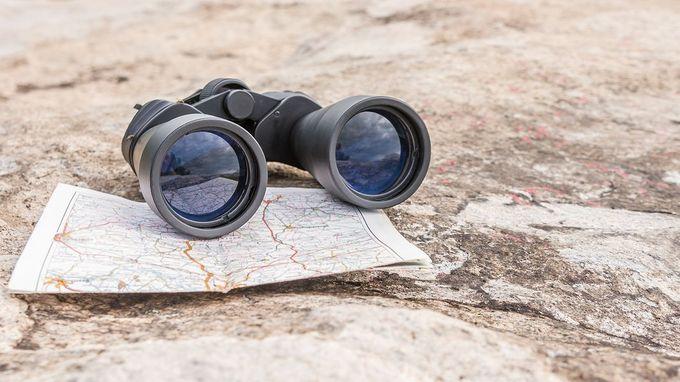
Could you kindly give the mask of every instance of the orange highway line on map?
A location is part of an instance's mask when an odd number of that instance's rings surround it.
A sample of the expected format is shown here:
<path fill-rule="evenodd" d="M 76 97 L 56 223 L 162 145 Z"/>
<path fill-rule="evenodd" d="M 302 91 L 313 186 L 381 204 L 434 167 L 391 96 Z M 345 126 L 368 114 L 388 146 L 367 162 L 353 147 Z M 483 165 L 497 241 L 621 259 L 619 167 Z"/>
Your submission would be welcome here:
<path fill-rule="evenodd" d="M 201 270 L 206 273 L 206 278 L 204 279 L 204 283 L 206 290 L 210 291 L 211 290 L 209 282 L 214 276 L 214 274 L 208 271 L 204 265 L 192 257 L 189 253 L 193 248 L 193 247 L 188 239 L 185 243 L 187 248 L 182 251 L 187 257 L 191 261 L 198 265 Z"/>
<path fill-rule="evenodd" d="M 257 267 L 248 272 L 245 277 L 243 281 L 244 282 L 250 279 L 251 274 L 255 272 L 272 266 L 284 264 L 285 263 L 277 264 L 277 261 L 274 261 L 271 263 L 260 266 Z"/>
<path fill-rule="evenodd" d="M 60 291 L 62 287 L 71 291 L 75 292 L 79 292 L 78 290 L 74 289 L 69 286 L 67 281 L 61 278 L 57 277 L 49 277 L 48 279 L 44 281 L 43 285 L 49 285 L 53 283 L 54 283 L 56 288 Z"/>
<path fill-rule="evenodd" d="M 265 205 L 262 212 L 262 221 L 268 229 L 273 240 L 278 243 L 289 247 L 294 253 L 288 258 L 296 264 L 300 265 L 303 269 L 307 270 L 306 265 L 295 260 L 295 257 L 299 252 L 294 245 L 285 243 L 281 240 L 275 235 L 266 218 L 266 212 L 268 207 L 269 207 L 273 200 L 268 199 L 264 201 Z M 279 194 L 274 200 L 278 201 L 282 197 Z"/>

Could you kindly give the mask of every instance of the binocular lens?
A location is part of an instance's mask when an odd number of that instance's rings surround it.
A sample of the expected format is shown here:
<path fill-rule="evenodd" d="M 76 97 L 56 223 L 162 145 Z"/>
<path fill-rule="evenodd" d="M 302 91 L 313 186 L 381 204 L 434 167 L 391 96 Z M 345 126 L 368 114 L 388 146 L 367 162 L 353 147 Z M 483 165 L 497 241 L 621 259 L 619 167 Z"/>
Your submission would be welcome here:
<path fill-rule="evenodd" d="M 246 182 L 246 160 L 244 151 L 232 138 L 224 134 L 204 131 L 188 133 L 176 141 L 166 153 L 161 166 L 160 185 L 163 196 L 174 211 L 185 219 L 201 222 L 206 222 L 214 220 L 231 209 L 244 193 Z"/>
<path fill-rule="evenodd" d="M 391 122 L 389 116 L 384 113 L 372 111 L 363 111 L 353 116 L 341 129 L 336 146 L 336 161 L 339 172 L 349 187 L 359 193 L 369 195 L 378 195 L 387 192 L 398 181 L 406 166 L 407 159 L 410 154 L 408 136 L 402 124 L 398 121 Z"/>
<path fill-rule="evenodd" d="M 389 97 L 353 96 L 307 114 L 295 123 L 291 136 L 293 152 L 301 167 L 308 171 L 330 192 L 341 199 L 363 208 L 387 208 L 403 202 L 417 190 L 426 175 L 430 157 L 430 140 L 424 123 L 415 111 L 402 101 Z"/>
<path fill-rule="evenodd" d="M 197 113 L 175 116 L 170 108 L 164 111 L 170 115 L 166 121 L 157 124 L 149 123 L 147 117 L 157 111 L 150 108 L 158 105 L 152 101 L 140 110 L 138 119 L 133 119 L 126 135 L 133 138 L 123 141 L 123 153 L 130 153 L 126 157 L 138 176 L 142 193 L 152 210 L 179 231 L 196 237 L 211 238 L 223 235 L 237 229 L 247 222 L 258 209 L 265 193 L 267 179 L 266 160 L 260 147 L 251 135 L 239 125 L 221 118 Z M 191 108 L 187 105 L 177 104 L 176 108 Z"/>

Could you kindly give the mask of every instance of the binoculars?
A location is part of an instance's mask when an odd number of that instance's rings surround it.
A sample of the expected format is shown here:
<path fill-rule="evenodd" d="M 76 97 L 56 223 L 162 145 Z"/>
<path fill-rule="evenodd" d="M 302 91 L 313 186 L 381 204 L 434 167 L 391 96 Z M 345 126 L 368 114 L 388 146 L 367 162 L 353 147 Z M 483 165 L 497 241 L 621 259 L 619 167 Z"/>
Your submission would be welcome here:
<path fill-rule="evenodd" d="M 137 176 L 144 199 L 154 212 L 179 231 L 200 238 L 212 238 L 224 235 L 242 226 L 254 215 L 263 200 L 267 183 L 267 161 L 279 162 L 309 171 L 324 188 L 338 198 L 360 207 L 372 209 L 391 207 L 404 201 L 416 191 L 425 177 L 430 159 L 430 141 L 424 122 L 410 106 L 395 98 L 380 96 L 352 96 L 324 108 L 304 93 L 291 91 L 256 93 L 240 80 L 228 78 L 214 79 L 186 98 L 176 102 L 157 100 L 134 106 L 137 110 L 124 135 L 122 142 L 122 154 Z"/>

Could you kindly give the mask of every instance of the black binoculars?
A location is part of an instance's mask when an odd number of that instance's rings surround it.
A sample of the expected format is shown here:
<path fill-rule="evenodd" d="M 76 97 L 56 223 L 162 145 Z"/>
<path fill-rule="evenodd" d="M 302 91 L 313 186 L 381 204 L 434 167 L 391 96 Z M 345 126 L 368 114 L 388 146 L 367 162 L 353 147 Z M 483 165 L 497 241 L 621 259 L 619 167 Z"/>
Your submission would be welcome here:
<path fill-rule="evenodd" d="M 381 96 L 353 96 L 323 108 L 311 98 L 303 93 L 290 91 L 256 93 L 240 80 L 226 78 L 212 80 L 204 87 L 179 102 L 156 100 L 135 106 L 138 110 L 129 125 L 122 140 L 122 154 L 138 177 L 143 196 L 153 211 L 181 232 L 201 238 L 214 238 L 230 232 L 245 224 L 255 213 L 263 200 L 267 183 L 267 161 L 281 162 L 310 172 L 323 187 L 337 197 L 356 206 L 370 209 L 391 207 L 404 201 L 416 191 L 425 177 L 430 159 L 430 141 L 424 122 L 412 108 L 398 99 Z"/>

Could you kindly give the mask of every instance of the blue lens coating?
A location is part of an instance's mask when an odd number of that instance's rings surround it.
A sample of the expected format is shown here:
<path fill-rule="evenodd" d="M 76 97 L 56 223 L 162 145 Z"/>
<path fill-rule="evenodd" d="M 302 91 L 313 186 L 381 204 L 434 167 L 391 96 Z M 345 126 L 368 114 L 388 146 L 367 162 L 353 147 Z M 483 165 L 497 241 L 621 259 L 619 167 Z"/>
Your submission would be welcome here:
<path fill-rule="evenodd" d="M 381 113 L 370 111 L 363 111 L 353 116 L 342 129 L 338 138 L 336 146 L 336 161 L 338 170 L 348 186 L 357 192 L 368 195 L 377 195 L 387 192 L 398 180 L 403 171 L 410 153 L 406 132 L 401 123 L 394 123 Z"/>
<path fill-rule="evenodd" d="M 241 147 L 233 138 L 220 133 L 205 131 L 188 133 L 176 141 L 167 152 L 162 163 L 160 179 L 161 190 L 168 204 L 179 215 L 192 221 L 207 222 L 214 220 L 230 210 L 237 202 L 245 187 L 247 171 L 245 153 Z"/>

